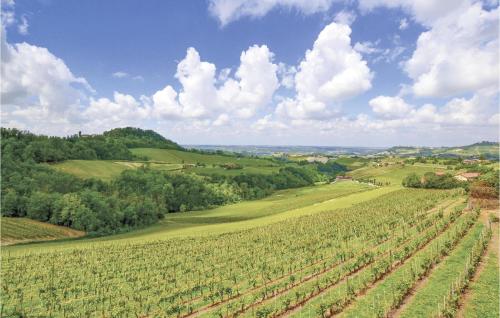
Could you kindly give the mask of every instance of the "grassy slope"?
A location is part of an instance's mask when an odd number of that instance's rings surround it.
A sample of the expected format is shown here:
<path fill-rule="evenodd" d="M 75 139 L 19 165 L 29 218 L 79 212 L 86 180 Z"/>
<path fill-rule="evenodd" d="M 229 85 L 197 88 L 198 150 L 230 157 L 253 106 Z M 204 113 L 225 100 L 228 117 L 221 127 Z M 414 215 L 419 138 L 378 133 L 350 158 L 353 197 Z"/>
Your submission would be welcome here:
<path fill-rule="evenodd" d="M 464 156 L 478 156 L 482 154 L 498 154 L 499 150 L 499 145 L 492 145 L 476 144 L 472 145 L 460 147 L 441 148 L 437 148 L 429 149 L 431 148 L 408 147 L 396 147 L 392 149 L 392 152 L 397 154 L 404 155 L 419 155 L 421 151 L 430 152 L 434 155 L 441 155 L 446 154 Z"/>
<path fill-rule="evenodd" d="M 151 160 L 164 162 L 181 164 L 179 163 L 192 164 L 200 163 L 209 164 L 215 164 L 236 163 L 247 166 L 256 166 L 260 167 L 265 166 L 274 166 L 278 165 L 266 159 L 244 158 L 239 158 L 230 156 L 226 156 L 207 154 L 203 154 L 174 150 L 147 148 L 134 148 L 130 149 L 133 154 L 143 156 L 147 156 Z"/>
<path fill-rule="evenodd" d="M 190 164 L 203 163 L 210 166 L 187 168 L 182 171 L 193 172 L 199 174 L 211 174 L 215 173 L 225 175 L 238 175 L 243 173 L 264 174 L 270 174 L 274 172 L 278 172 L 281 166 L 268 160 L 252 158 L 240 158 L 225 156 L 206 154 L 201 154 L 176 150 L 143 148 L 135 148 L 130 150 L 135 154 L 143 156 L 147 156 L 151 159 L 150 168 L 165 171 L 177 171 L 183 169 L 183 164 Z M 50 165 L 52 167 L 61 171 L 72 174 L 81 178 L 99 178 L 107 181 L 118 175 L 123 171 L 127 169 L 133 169 L 142 166 L 143 162 L 122 161 L 88 160 L 69 160 L 64 162 Z M 228 170 L 215 165 L 224 164 L 225 163 L 237 163 L 243 166 L 243 169 Z"/>
<path fill-rule="evenodd" d="M 92 178 L 90 177 L 99 178 L 105 180 L 109 180 L 118 175 L 123 171 L 132 167 L 112 161 L 90 160 L 69 160 L 64 162 L 56 164 L 50 165 L 52 167 L 63 172 L 71 174 L 81 178 Z"/>
<path fill-rule="evenodd" d="M 488 317 L 495 318 L 500 316 L 499 300 L 500 290 L 500 279 L 499 275 L 500 269 L 499 265 L 498 236 L 498 223 L 493 228 L 493 241 L 489 243 L 492 244 L 484 260 L 485 264 L 477 279 L 477 280 L 471 282 L 468 291 L 470 297 L 465 304 L 463 316 L 473 318 Z"/>
<path fill-rule="evenodd" d="M 86 233 L 65 227 L 54 225 L 25 218 L 17 218 L 1 217 L 1 237 L 0 241 L 2 245 L 6 245 L 24 242 L 58 239 L 83 236 Z"/>
<path fill-rule="evenodd" d="M 464 239 L 436 269 L 432 271 L 426 283 L 422 288 L 417 290 L 413 298 L 401 315 L 401 317 L 430 317 L 436 314 L 438 307 L 438 303 L 442 305 L 443 297 L 447 292 L 449 287 L 463 270 L 468 256 L 471 250 L 482 231 L 485 225 L 478 221 Z"/>
<path fill-rule="evenodd" d="M 497 154 L 499 151 L 499 146 L 497 145 L 475 145 L 473 146 L 469 146 L 453 148 L 444 151 L 442 152 L 446 153 L 456 154 L 469 156 L 471 155 L 478 156 L 482 154 Z M 442 153 L 438 151 L 437 151 L 437 153 Z"/>
<path fill-rule="evenodd" d="M 498 253 L 491 249 L 489 258 L 485 268 L 479 279 L 470 286 L 470 291 L 472 294 L 470 301 L 465 312 L 465 317 L 474 318 L 472 317 L 483 318 L 490 317 L 495 318 L 500 316 L 499 303 L 498 304 L 499 290 L 499 286 L 500 282 L 499 277 L 499 272 Z"/>
<path fill-rule="evenodd" d="M 334 160 L 334 162 L 335 162 L 345 166 L 349 169 L 351 170 L 358 169 L 365 166 L 370 163 L 371 160 L 369 158 L 357 157 L 341 157 Z"/>
<path fill-rule="evenodd" d="M 175 237 L 202 236 L 232 232 L 278 222 L 290 218 L 313 214 L 323 211 L 347 207 L 355 204 L 373 199 L 379 196 L 400 189 L 396 187 L 373 188 L 351 182 L 345 182 L 332 185 L 324 185 L 312 187 L 279 191 L 264 200 L 248 201 L 225 206 L 214 209 L 194 212 L 172 214 L 158 224 L 144 229 L 116 235 L 98 238 L 89 238 L 73 241 L 49 242 L 41 244 L 14 246 L 9 247 L 9 251 L 22 253 L 53 249 L 91 246 L 91 243 L 107 242 L 111 243 L 165 239 Z"/>
<path fill-rule="evenodd" d="M 246 166 L 241 169 L 226 169 L 219 167 L 197 167 L 184 170 L 188 172 L 193 172 L 197 174 L 204 175 L 216 174 L 227 175 L 231 175 L 231 176 L 243 174 L 270 174 L 279 172 L 280 167 L 262 167 Z"/>
<path fill-rule="evenodd" d="M 442 171 L 444 167 L 439 165 L 426 164 L 424 165 L 406 165 L 403 167 L 400 165 L 392 165 L 385 167 L 375 167 L 369 166 L 358 169 L 348 173 L 355 178 L 374 178 L 378 181 L 384 182 L 388 182 L 392 185 L 400 185 L 404 177 L 411 173 L 417 173 L 418 175 L 422 175 L 427 172 Z"/>

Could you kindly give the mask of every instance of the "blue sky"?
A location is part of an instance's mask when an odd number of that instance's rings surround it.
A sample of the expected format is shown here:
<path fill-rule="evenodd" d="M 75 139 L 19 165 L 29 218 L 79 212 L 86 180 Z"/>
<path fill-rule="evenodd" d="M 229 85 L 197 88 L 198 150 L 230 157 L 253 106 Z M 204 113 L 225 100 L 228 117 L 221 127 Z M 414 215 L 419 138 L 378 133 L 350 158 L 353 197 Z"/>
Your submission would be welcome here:
<path fill-rule="evenodd" d="M 300 1 L 275 0 L 266 2 L 229 0 L 189 1 L 110 1 L 2 0 L 2 82 L 2 125 L 16 127 L 47 134 L 65 135 L 79 130 L 96 132 L 127 125 L 151 128 L 181 143 L 226 144 L 280 144 L 381 146 L 396 145 L 458 145 L 486 139 L 498 140 L 498 5 L 497 1 L 447 0 L 436 4 L 429 0 L 372 0 L 344 1 L 322 0 Z"/>

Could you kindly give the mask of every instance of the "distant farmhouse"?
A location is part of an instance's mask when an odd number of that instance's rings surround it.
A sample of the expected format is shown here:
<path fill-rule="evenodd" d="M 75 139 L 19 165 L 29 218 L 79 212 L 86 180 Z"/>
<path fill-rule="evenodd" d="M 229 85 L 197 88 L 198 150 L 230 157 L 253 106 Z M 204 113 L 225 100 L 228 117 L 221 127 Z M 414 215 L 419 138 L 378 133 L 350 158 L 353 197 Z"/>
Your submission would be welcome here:
<path fill-rule="evenodd" d="M 462 173 L 455 176 L 453 177 L 457 180 L 462 181 L 471 181 L 479 177 L 480 175 L 480 173 L 476 172 L 468 172 L 466 173 Z"/>

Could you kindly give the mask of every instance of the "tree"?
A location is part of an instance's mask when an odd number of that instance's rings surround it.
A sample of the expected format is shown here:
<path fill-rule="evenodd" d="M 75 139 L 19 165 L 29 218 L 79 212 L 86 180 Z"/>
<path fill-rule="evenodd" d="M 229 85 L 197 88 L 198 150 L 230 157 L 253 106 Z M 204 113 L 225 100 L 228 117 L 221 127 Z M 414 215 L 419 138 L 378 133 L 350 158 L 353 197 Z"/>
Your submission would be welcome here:
<path fill-rule="evenodd" d="M 412 173 L 408 175 L 403 179 L 402 184 L 403 186 L 408 187 L 418 188 L 422 187 L 422 185 L 420 179 L 416 173 Z"/>
<path fill-rule="evenodd" d="M 56 194 L 49 194 L 44 192 L 36 191 L 30 197 L 28 201 L 27 208 L 27 215 L 29 218 L 41 221 L 48 221 L 52 214 L 54 206 L 54 202 L 55 202 L 58 195 Z"/>
<path fill-rule="evenodd" d="M 16 191 L 12 189 L 8 189 L 4 195 L 2 195 L 1 206 L 1 212 L 2 216 L 19 216 L 17 207 L 18 205 L 18 197 Z"/>

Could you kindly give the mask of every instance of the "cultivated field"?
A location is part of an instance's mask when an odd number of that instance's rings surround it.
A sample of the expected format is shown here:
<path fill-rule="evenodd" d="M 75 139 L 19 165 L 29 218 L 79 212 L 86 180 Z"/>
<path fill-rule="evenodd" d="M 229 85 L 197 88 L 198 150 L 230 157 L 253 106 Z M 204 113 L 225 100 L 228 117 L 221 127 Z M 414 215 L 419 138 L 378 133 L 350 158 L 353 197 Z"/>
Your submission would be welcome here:
<path fill-rule="evenodd" d="M 257 317 L 300 316 L 305 317 L 343 315 L 350 317 L 398 316 L 427 317 L 455 308 L 454 297 L 444 298 L 461 284 L 468 281 L 490 240 L 489 226 L 477 212 L 465 210 L 464 198 L 457 191 L 429 190 L 393 190 L 389 193 L 349 207 L 316 211 L 292 218 L 283 217 L 288 211 L 284 205 L 287 200 L 280 203 L 279 196 L 268 197 L 270 211 L 282 208 L 285 212 L 249 220 L 253 221 L 282 216 L 282 221 L 220 234 L 169 238 L 153 233 L 158 239 L 146 236 L 139 240 L 129 239 L 103 241 L 60 248 L 46 248 L 33 254 L 29 248 L 13 249 L 2 258 L 3 284 L 2 303 L 4 316 L 19 313 L 26 316 L 50 315 L 56 317 L 102 316 L 107 317 L 187 317 L 240 316 Z M 468 298 L 472 302 L 482 290 L 479 277 Z M 304 196 L 312 201 L 295 210 L 314 209 L 312 196 Z M 218 210 L 213 216 L 224 217 L 224 211 Z M 263 205 L 260 214 L 269 215 Z M 331 199 L 319 204 L 332 203 Z"/>
<path fill-rule="evenodd" d="M 49 240 L 80 237 L 86 234 L 85 233 L 67 227 L 59 226 L 24 218 L 16 218 L 2 217 L 0 222 L 1 226 L 1 245 L 7 245 L 25 242 Z"/>
<path fill-rule="evenodd" d="M 365 202 L 380 196 L 398 190 L 390 187 L 378 188 L 354 182 L 343 182 L 334 184 L 317 185 L 313 187 L 308 187 L 278 191 L 270 196 L 259 200 L 245 201 L 237 203 L 200 211 L 193 211 L 186 213 L 173 213 L 169 214 L 157 224 L 141 229 L 121 234 L 74 241 L 45 242 L 36 245 L 9 246 L 8 250 L 12 253 L 36 252 L 48 249 L 57 249 L 89 246 L 89 243 L 145 241 L 162 239 L 217 235 L 232 232 L 253 228 L 307 215 L 348 207 L 358 203 Z"/>
<path fill-rule="evenodd" d="M 419 175 L 423 175 L 427 172 L 443 171 L 447 171 L 445 166 L 433 164 L 420 164 L 408 165 L 392 164 L 392 165 L 377 167 L 371 166 L 367 166 L 354 170 L 347 174 L 357 179 L 365 178 L 374 179 L 378 182 L 386 183 L 391 185 L 398 186 L 400 185 L 404 177 L 411 173 L 415 173 Z M 458 173 L 455 171 L 451 171 L 451 173 Z"/>

